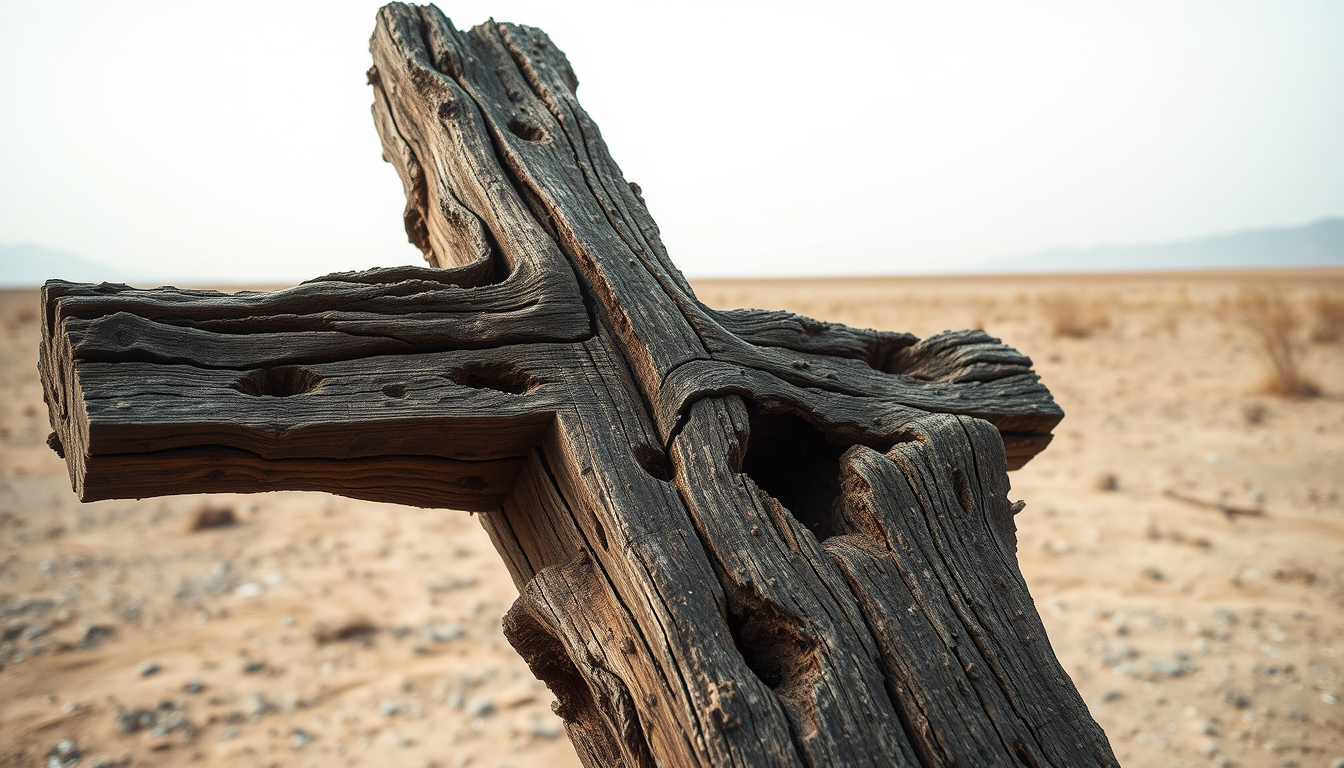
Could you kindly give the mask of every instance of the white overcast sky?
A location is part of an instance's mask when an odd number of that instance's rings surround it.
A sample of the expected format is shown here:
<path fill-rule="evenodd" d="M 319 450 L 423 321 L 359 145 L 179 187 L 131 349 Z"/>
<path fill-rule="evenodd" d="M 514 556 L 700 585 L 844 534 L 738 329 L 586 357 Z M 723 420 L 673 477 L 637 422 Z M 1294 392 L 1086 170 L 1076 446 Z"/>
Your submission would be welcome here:
<path fill-rule="evenodd" d="M 1162 241 L 1344 215 L 1344 1 L 1056 2 L 622 2 L 470 0 L 440 5 L 461 29 L 492 17 L 539 26 L 567 53 L 581 81 L 579 93 L 629 179 L 640 183 L 673 257 L 689 276 L 895 273 L 965 270 L 992 257 L 1062 246 L 1082 247 Z M 394 170 L 381 161 L 364 76 L 377 2 L 27 2 L 0 0 L 0 243 L 30 242 L 169 278 L 250 282 L 301 279 L 334 270 L 422 262 L 401 231 L 402 192 Z"/>

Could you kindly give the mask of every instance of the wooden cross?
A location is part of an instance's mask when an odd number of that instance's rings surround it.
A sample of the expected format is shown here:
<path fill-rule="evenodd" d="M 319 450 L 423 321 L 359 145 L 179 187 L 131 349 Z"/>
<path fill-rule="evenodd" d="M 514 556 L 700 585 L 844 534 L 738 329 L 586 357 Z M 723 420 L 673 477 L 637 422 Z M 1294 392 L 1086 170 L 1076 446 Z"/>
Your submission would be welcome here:
<path fill-rule="evenodd" d="M 701 304 L 668 257 L 636 186 L 626 182 L 575 94 L 577 81 L 563 53 L 538 29 L 491 22 L 461 34 L 437 8 L 393 4 L 381 9 L 372 41 L 374 112 L 386 159 L 396 166 L 406 189 L 405 229 L 434 268 L 403 267 L 330 275 L 283 291 L 232 293 L 49 282 L 43 290 L 42 376 L 55 434 L 80 499 L 295 489 L 477 512 L 522 594 L 503 621 L 509 639 L 551 691 L 580 756 L 588 766 L 1115 766 L 1109 745 L 1054 655 L 1018 567 L 1007 474 L 1044 447 L 1062 415 L 1024 356 L 977 330 L 926 337 L 847 328 L 773 310 L 716 311 Z"/>

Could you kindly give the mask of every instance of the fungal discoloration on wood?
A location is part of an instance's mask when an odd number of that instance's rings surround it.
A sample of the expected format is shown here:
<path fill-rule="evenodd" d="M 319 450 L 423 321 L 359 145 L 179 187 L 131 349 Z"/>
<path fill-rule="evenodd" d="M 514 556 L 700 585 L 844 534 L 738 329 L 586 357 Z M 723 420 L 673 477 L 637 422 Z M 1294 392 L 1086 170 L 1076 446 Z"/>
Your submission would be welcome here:
<path fill-rule="evenodd" d="M 849 328 L 775 311 L 716 311 L 701 304 L 668 257 L 636 187 L 626 182 L 576 96 L 577 80 L 560 50 L 538 29 L 491 22 L 462 34 L 435 8 L 393 4 L 379 11 L 369 78 L 384 156 L 400 173 L 407 193 L 406 229 L 431 265 L 331 275 L 281 292 L 237 294 L 50 282 L 44 290 L 42 372 L 54 433 L 81 499 L 304 488 L 425 506 L 477 510 L 522 593 L 505 620 L 506 635 L 557 696 L 557 708 L 583 760 L 591 766 L 1114 765 L 1110 747 L 1052 654 L 1017 566 L 1006 472 L 1043 449 L 1062 414 L 1024 356 L 980 331 L 950 332 L 928 338 Z"/>

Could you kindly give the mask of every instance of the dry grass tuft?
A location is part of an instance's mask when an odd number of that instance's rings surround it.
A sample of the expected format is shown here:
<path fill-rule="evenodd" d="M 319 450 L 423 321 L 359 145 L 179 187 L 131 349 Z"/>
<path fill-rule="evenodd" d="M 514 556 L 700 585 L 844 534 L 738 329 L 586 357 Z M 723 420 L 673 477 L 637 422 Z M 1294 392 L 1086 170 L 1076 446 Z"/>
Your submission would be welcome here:
<path fill-rule="evenodd" d="M 1233 305 L 1235 318 L 1242 327 L 1250 331 L 1255 342 L 1255 346 L 1265 365 L 1266 376 L 1260 390 L 1267 394 L 1287 397 L 1313 397 L 1320 394 L 1320 387 L 1300 370 L 1297 345 L 1293 337 L 1299 326 L 1298 318 L 1281 296 L 1259 291 L 1246 290 L 1240 295 Z"/>
<path fill-rule="evenodd" d="M 320 622 L 314 625 L 312 631 L 312 637 L 319 646 L 343 641 L 353 641 L 361 643 L 371 642 L 373 636 L 378 630 L 377 626 L 367 619 L 362 617 L 353 617 L 333 622 Z"/>
<path fill-rule="evenodd" d="M 233 508 L 225 506 L 218 507 L 206 505 L 199 508 L 192 514 L 187 530 L 193 532 L 228 527 L 237 524 L 237 518 Z"/>
<path fill-rule="evenodd" d="M 1311 299 L 1309 303 L 1313 316 L 1310 338 L 1313 342 L 1330 343 L 1344 339 L 1344 294 L 1322 292 Z"/>
<path fill-rule="evenodd" d="M 1056 294 L 1041 297 L 1040 303 L 1052 335 L 1057 337 L 1064 336 L 1076 338 L 1084 338 L 1099 330 L 1110 327 L 1110 316 L 1100 302 L 1087 303 L 1073 294 Z"/>

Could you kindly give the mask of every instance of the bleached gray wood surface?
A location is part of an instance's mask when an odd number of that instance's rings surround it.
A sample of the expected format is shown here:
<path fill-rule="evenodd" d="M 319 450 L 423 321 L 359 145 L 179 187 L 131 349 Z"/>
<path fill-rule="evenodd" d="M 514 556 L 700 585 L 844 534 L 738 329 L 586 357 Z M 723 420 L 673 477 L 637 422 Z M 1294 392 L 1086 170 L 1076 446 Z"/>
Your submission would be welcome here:
<path fill-rule="evenodd" d="M 43 292 L 42 374 L 54 431 L 51 444 L 65 456 L 82 499 L 312 488 L 360 498 L 478 511 L 522 594 L 504 621 L 509 639 L 554 693 L 571 738 L 588 766 L 1115 766 L 1109 744 L 1055 658 L 1018 567 L 1007 474 L 1044 448 L 1062 413 L 1021 354 L 977 330 L 927 337 L 853 329 L 772 310 L 715 311 L 701 304 L 669 258 L 635 185 L 627 183 L 576 96 L 577 80 L 562 52 L 538 29 L 491 22 L 461 33 L 435 8 L 392 4 L 379 11 L 369 78 L 384 156 L 400 173 L 407 196 L 405 228 L 431 265 L 331 275 L 284 291 L 238 294 L 49 282 Z"/>

